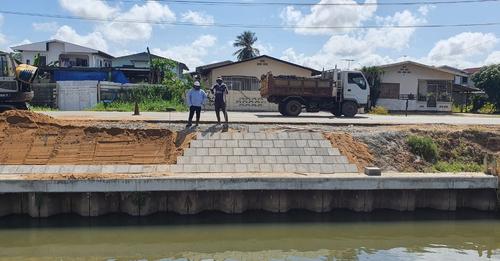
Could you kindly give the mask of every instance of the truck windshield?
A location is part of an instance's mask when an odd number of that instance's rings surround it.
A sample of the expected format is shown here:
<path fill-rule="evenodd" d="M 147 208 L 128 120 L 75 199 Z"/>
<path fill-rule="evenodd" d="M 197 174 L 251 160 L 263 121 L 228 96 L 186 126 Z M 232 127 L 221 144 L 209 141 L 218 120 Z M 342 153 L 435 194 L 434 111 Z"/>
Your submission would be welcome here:
<path fill-rule="evenodd" d="M 348 73 L 348 83 L 351 84 L 355 84 L 362 89 L 366 89 L 366 83 L 364 78 L 362 74 L 360 73 Z"/>

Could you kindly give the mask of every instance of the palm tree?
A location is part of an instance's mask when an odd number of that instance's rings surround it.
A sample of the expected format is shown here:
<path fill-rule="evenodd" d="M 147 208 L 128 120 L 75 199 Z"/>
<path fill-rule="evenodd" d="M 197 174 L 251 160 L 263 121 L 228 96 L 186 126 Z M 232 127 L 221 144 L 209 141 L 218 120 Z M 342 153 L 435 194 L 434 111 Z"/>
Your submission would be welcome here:
<path fill-rule="evenodd" d="M 257 37 L 256 37 L 254 32 L 249 31 L 245 31 L 240 35 L 238 35 L 233 45 L 235 47 L 241 48 L 232 55 L 237 55 L 237 59 L 240 61 L 252 58 L 257 56 L 261 54 L 260 53 L 258 49 L 253 47 L 252 45 L 257 41 Z"/>

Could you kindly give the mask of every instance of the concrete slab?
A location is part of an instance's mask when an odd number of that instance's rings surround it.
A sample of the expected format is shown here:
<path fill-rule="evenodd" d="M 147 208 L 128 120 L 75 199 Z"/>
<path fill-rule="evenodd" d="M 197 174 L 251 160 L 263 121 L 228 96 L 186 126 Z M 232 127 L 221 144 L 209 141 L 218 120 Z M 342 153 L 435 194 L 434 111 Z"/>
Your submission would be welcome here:
<path fill-rule="evenodd" d="M 258 190 L 362 190 L 407 189 L 413 190 L 420 189 L 498 189 L 498 177 L 477 173 L 382 173 L 382 176 L 368 176 L 361 174 L 336 174 L 332 175 L 310 174 L 297 175 L 292 173 L 276 174 L 253 173 L 238 174 L 229 172 L 225 174 L 181 174 L 147 178 L 129 178 L 109 180 L 26 180 L 20 174 L 17 179 L 12 179 L 11 175 L 0 175 L 0 193 L 33 192 L 83 192 L 172 191 Z"/>

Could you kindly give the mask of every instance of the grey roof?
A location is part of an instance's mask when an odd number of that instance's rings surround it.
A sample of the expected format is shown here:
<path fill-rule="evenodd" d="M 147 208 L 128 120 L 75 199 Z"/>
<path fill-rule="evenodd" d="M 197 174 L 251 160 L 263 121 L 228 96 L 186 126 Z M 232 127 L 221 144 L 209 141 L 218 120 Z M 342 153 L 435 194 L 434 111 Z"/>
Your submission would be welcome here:
<path fill-rule="evenodd" d="M 211 70 L 217 68 L 223 67 L 250 61 L 263 58 L 267 58 L 270 59 L 283 63 L 293 66 L 308 70 L 310 70 L 312 75 L 316 75 L 321 74 L 321 72 L 317 70 L 307 67 L 296 64 L 267 55 L 261 55 L 252 58 L 236 62 L 226 61 L 218 63 L 197 67 L 196 71 L 198 72 L 199 67 L 201 71 L 204 71 Z"/>
<path fill-rule="evenodd" d="M 167 59 L 171 60 L 175 62 L 184 70 L 189 70 L 189 69 L 186 64 L 185 64 L 181 62 L 176 61 L 172 59 L 168 58 L 153 54 L 150 55 L 153 57 L 153 58 L 162 59 Z M 123 56 L 117 57 L 115 59 L 131 58 L 135 56 L 145 55 L 149 55 L 147 52 L 138 52 L 140 53 L 131 54 Z"/>

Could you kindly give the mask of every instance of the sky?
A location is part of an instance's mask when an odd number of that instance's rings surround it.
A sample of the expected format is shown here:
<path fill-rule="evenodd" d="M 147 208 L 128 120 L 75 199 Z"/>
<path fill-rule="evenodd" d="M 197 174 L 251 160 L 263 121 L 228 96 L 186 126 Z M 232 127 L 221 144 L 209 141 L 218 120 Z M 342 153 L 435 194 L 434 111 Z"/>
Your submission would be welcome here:
<path fill-rule="evenodd" d="M 406 60 L 411 60 L 435 66 L 445 65 L 464 68 L 500 63 L 500 25 L 467 27 L 425 28 L 351 28 L 346 27 L 427 25 L 499 22 L 500 1 L 452 4 L 382 5 L 374 3 L 407 2 L 416 2 L 416 0 L 367 0 L 363 1 L 343 0 L 218 0 L 237 2 L 313 3 L 315 5 L 272 5 L 258 4 L 246 5 L 183 3 L 166 0 L 152 1 L 128 0 L 24 0 L 22 6 L 18 0 L 3 0 L 0 9 L 0 50 L 11 51 L 12 46 L 51 39 L 58 39 L 94 48 L 118 56 L 145 51 L 148 46 L 152 53 L 186 63 L 192 72 L 196 66 L 220 61 L 236 59 L 233 53 L 237 50 L 232 45 L 236 36 L 246 30 L 254 31 L 258 39 L 255 46 L 261 53 L 320 70 L 337 67 L 345 69 L 349 64 L 351 68 L 391 63 Z M 9 14 L 4 11 L 68 17 L 80 17 L 86 19 L 70 19 Z M 272 25 L 279 28 L 255 28 L 248 25 Z M 150 21 L 155 23 L 116 22 L 120 20 Z M 220 27 L 221 24 L 237 24 L 241 27 Z M 326 3 L 348 3 L 351 5 L 323 5 Z M 343 27 L 334 29 L 316 27 Z"/>

